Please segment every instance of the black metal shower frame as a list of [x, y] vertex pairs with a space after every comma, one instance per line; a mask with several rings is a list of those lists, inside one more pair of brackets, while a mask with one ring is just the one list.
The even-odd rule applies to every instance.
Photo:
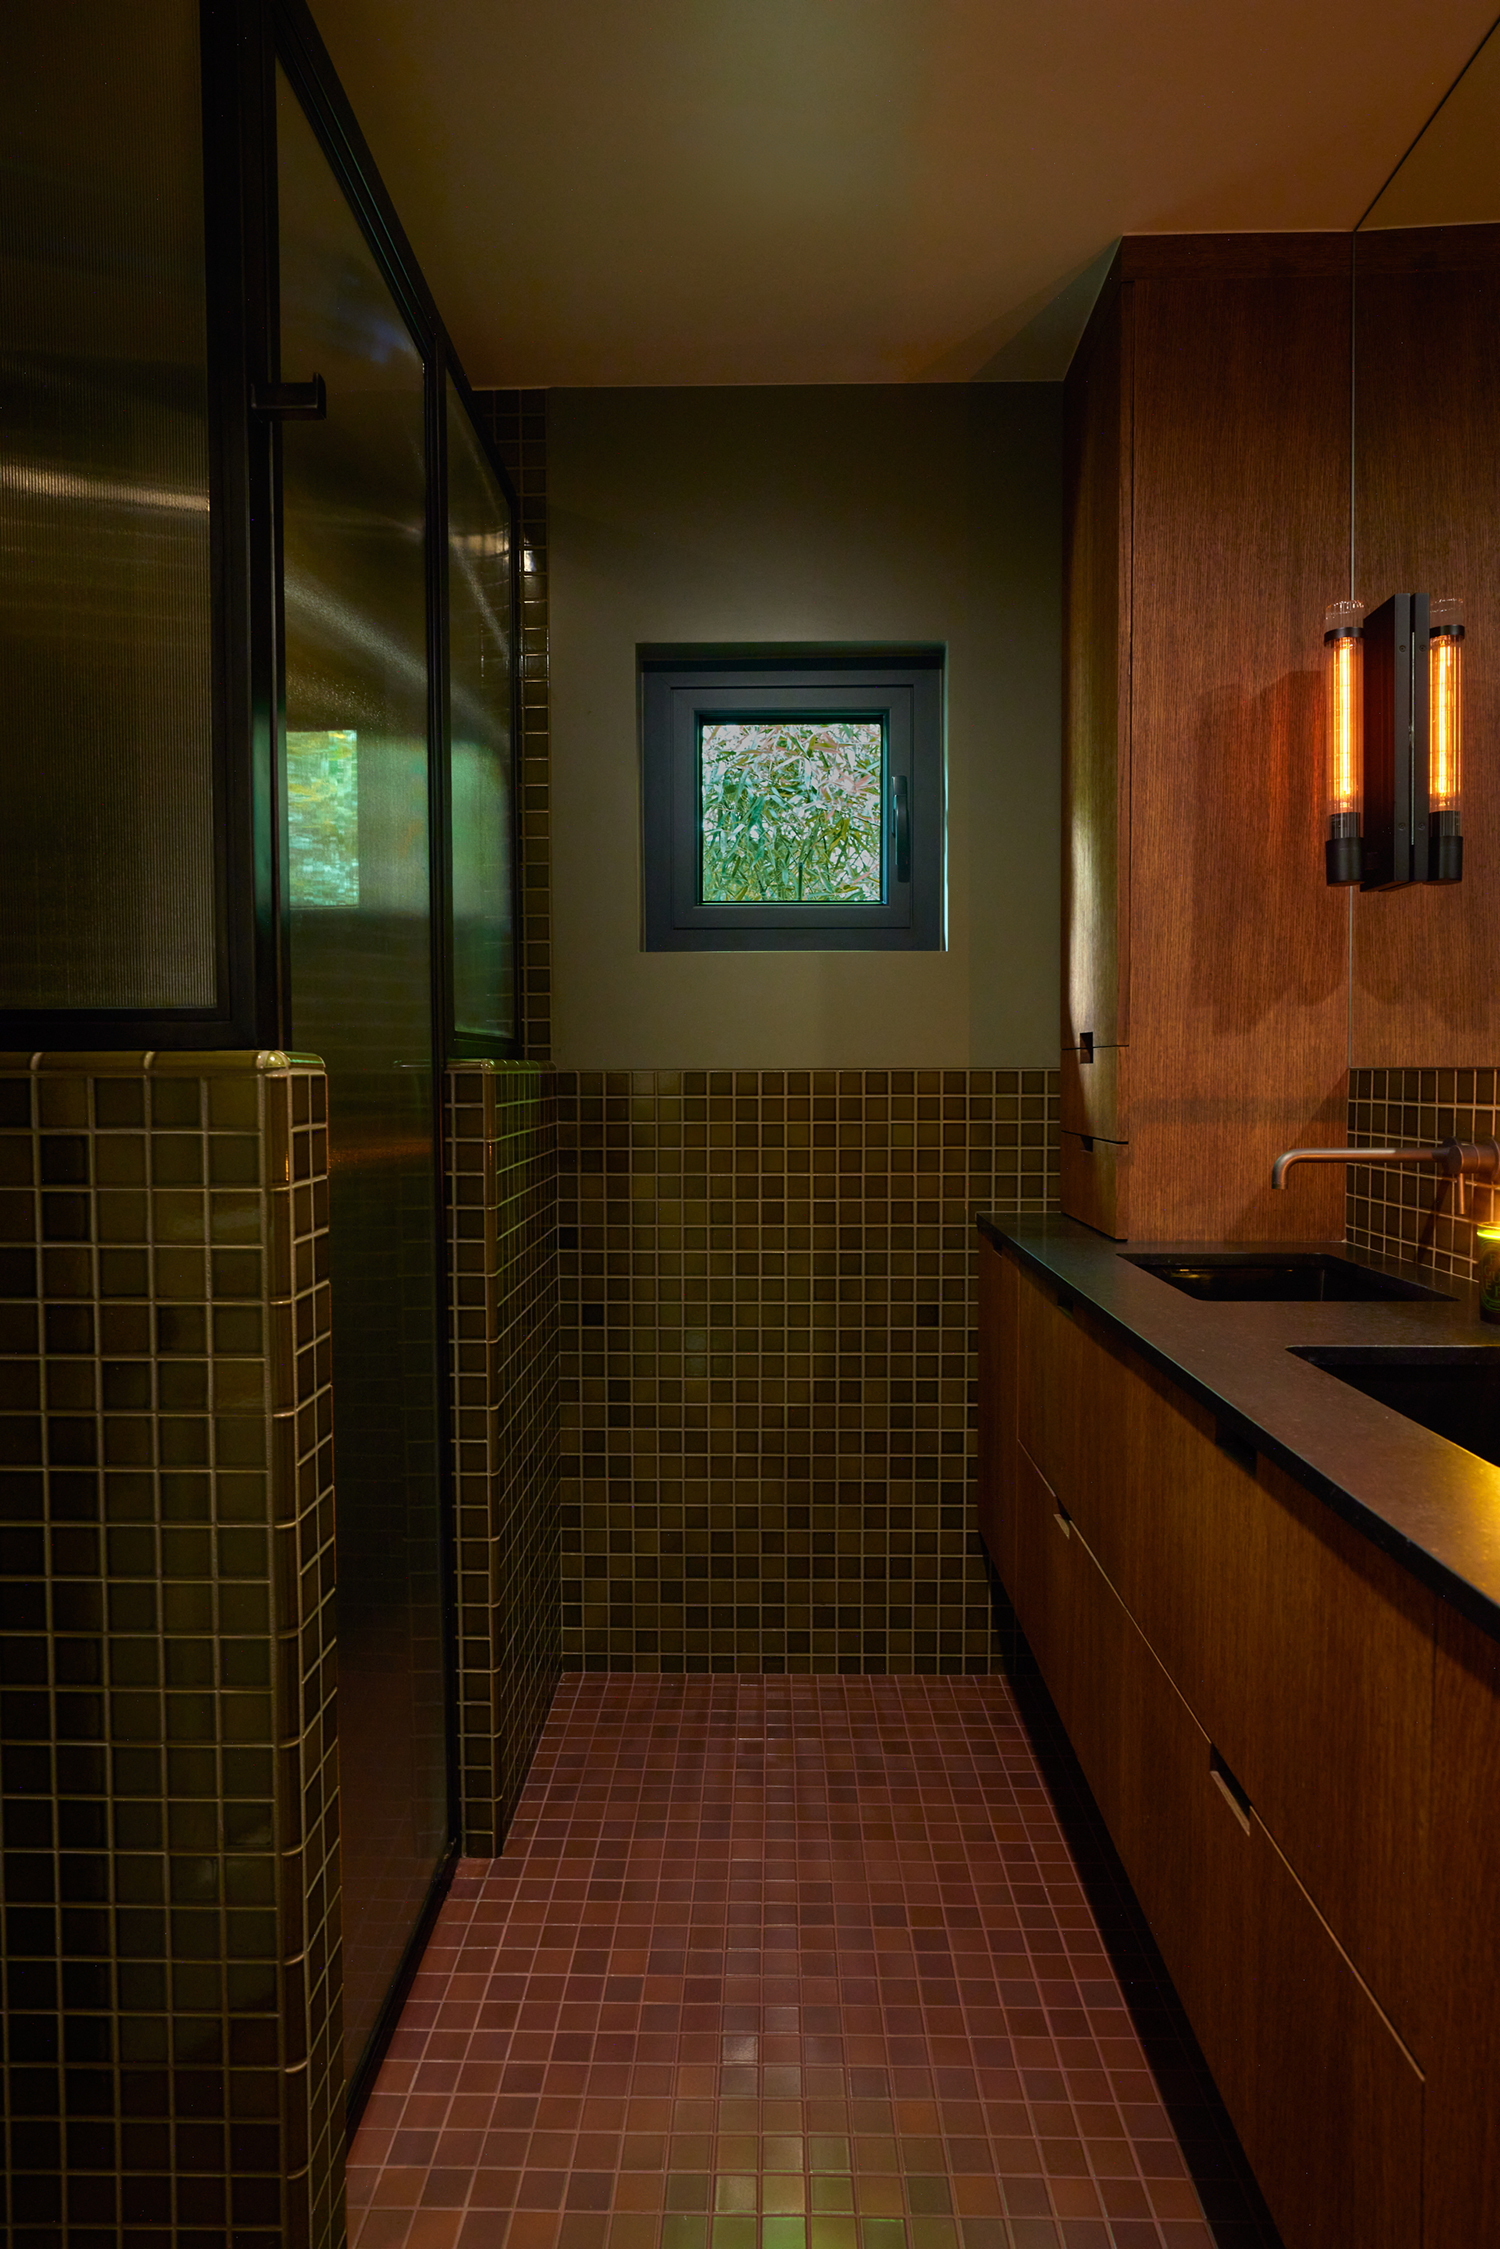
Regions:
[[426, 528], [434, 1059], [520, 1056], [520, 946], [515, 932], [516, 1032], [511, 1038], [455, 1031], [452, 987], [446, 444], [446, 381], [450, 375], [512, 514], [510, 892], [519, 920], [517, 751], [520, 737], [520, 509], [518, 495], [477, 411], [475, 397], [311, 15], [301, 0], [200, 0], [202, 68], [213, 659], [212, 779], [217, 1003], [212, 1008], [0, 1010], [0, 1045], [15, 1051], [286, 1048], [291, 1042], [289, 935], [278, 754], [285, 709], [280, 561], [280, 433], [274, 417], [252, 410], [252, 393], [280, 381], [274, 65], [280, 60], [405, 319], [424, 363], [427, 489]]
[[[285, 810], [278, 800], [285, 690], [279, 423], [253, 411], [252, 389], [312, 374], [280, 365], [275, 73], [279, 61], [423, 357], [425, 391], [427, 620], [433, 1056], [433, 1139], [436, 1156], [435, 1245], [441, 1305], [450, 1297], [442, 1064], [451, 1055], [513, 1057], [519, 1042], [456, 1036], [453, 1009], [446, 395], [450, 376], [511, 509], [511, 897], [518, 900], [516, 750], [520, 734], [520, 513], [518, 496], [480, 421], [470, 386], [311, 15], [300, 0], [202, 0], [206, 189], [209, 224], [210, 361], [231, 372], [232, 395], [218, 402], [233, 479], [224, 479], [216, 609], [231, 744], [252, 781], [250, 802], [239, 809], [254, 844], [237, 899], [253, 901], [253, 917], [238, 913], [240, 952], [254, 961], [254, 1038], [285, 1046], [291, 1028], [290, 904], [285, 877]], [[448, 1834], [426, 1901], [346, 2098], [351, 2130], [362, 2110], [457, 1861], [461, 1816], [457, 1689], [455, 1506], [447, 1319], [437, 1335], [439, 1509], [443, 1608]], [[522, 1021], [518, 972], [515, 1023]]]

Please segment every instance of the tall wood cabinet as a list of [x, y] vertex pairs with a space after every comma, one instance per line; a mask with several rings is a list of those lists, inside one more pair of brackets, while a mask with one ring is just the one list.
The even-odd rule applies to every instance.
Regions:
[[1270, 1193], [1270, 1163], [1285, 1146], [1343, 1139], [1347, 1077], [1348, 902], [1323, 879], [1320, 662], [1323, 608], [1347, 592], [1349, 567], [1350, 237], [1342, 235], [1126, 238], [1071, 369], [1066, 389], [1062, 1177], [1064, 1211], [1120, 1239], [1341, 1238], [1343, 1178], [1334, 1168], [1306, 1167], [1285, 1194]]

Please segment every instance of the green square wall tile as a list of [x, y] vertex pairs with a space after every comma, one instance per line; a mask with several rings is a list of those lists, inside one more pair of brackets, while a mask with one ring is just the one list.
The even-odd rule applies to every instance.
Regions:
[[[315, 1692], [327, 1639], [316, 1634], [291, 1665], [271, 1660], [281, 1645], [298, 1650], [303, 1586], [274, 1581], [269, 1554], [268, 1434], [258, 1125], [262, 1084], [284, 1090], [299, 1074], [252, 1056], [52, 1056], [0, 1097], [0, 1120], [25, 1122], [33, 1092], [43, 1129], [35, 1233], [0, 1270], [0, 1288], [41, 1285], [43, 1300], [10, 1298], [0, 1316], [0, 1343], [30, 1375], [3, 1401], [19, 1411], [46, 1401], [49, 1463], [17, 1475], [22, 1538], [9, 1557], [50, 1600], [56, 1689], [36, 1699], [25, 1741], [5, 1745], [6, 1822], [27, 1802], [56, 1822], [67, 1904], [9, 1932], [44, 1964], [52, 1947], [54, 1998], [66, 2008], [71, 2092], [96, 2111], [61, 2137], [30, 2130], [21, 2159], [32, 2209], [60, 2196], [67, 2164], [70, 2219], [116, 2220], [79, 2196], [113, 2191], [117, 2097], [134, 2135], [167, 2113], [167, 2064], [195, 2119], [176, 2126], [177, 2177], [165, 2121], [153, 2163], [166, 2197], [162, 2214], [190, 2230], [223, 2227], [232, 2179], [238, 2218], [278, 2242], [327, 2249], [343, 2238], [337, 1974], [307, 1979], [302, 1958], [327, 1955], [336, 1808], [328, 1730]], [[295, 1531], [327, 1518], [318, 1394], [310, 1394], [315, 1450], [274, 1460]], [[24, 1678], [28, 1603], [7, 1600], [6, 1676]], [[230, 2055], [259, 2067], [232, 2073], [234, 2113], [268, 2120], [228, 2129], [212, 2115]], [[305, 1800], [323, 1804], [319, 1847], [299, 1844]], [[323, 1103], [321, 1074], [300, 1075], [308, 1115]], [[308, 1213], [317, 1218], [320, 1181], [309, 1176]]]

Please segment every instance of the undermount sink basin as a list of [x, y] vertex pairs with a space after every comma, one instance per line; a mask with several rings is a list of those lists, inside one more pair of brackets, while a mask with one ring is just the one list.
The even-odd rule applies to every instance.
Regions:
[[1451, 1442], [1500, 1467], [1500, 1344], [1450, 1347], [1294, 1347], [1294, 1354]]
[[1234, 1302], [1253, 1301], [1278, 1302], [1404, 1300], [1452, 1301], [1444, 1292], [1382, 1272], [1332, 1253], [1253, 1251], [1186, 1256], [1154, 1255], [1129, 1256], [1126, 1260], [1189, 1295], [1204, 1301]]

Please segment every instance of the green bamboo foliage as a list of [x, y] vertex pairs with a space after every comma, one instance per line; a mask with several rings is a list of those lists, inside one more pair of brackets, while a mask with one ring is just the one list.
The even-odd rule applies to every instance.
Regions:
[[782, 720], [741, 723], [704, 721], [699, 732], [702, 839], [702, 898], [705, 903], [790, 902], [880, 903], [882, 898], [883, 730], [881, 721]]

